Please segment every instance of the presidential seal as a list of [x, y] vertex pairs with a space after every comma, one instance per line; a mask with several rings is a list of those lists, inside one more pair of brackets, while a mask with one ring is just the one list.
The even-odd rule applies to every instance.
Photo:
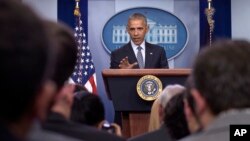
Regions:
[[138, 95], [144, 100], [149, 101], [155, 100], [160, 94], [162, 90], [162, 84], [160, 80], [160, 79], [155, 76], [151, 75], [146, 75], [142, 77], [141, 77], [137, 83], [137, 87], [136, 87]]

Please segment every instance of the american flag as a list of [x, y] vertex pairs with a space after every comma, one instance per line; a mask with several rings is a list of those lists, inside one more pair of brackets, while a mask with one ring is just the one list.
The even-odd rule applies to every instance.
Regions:
[[75, 16], [75, 34], [74, 32], [75, 39], [77, 43], [77, 47], [78, 51], [77, 56], [77, 62], [73, 73], [71, 77], [74, 82], [75, 83], [83, 86], [90, 92], [97, 94], [97, 89], [95, 68], [93, 62], [91, 53], [86, 39], [86, 35], [84, 32], [83, 24], [81, 18], [81, 16], [78, 4], [77, 2], [76, 10], [74, 14]]

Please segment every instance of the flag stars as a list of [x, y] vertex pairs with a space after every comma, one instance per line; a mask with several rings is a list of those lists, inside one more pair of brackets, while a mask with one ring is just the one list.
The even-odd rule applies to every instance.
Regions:
[[79, 45], [81, 42], [82, 44], [81, 40], [78, 40]]
[[83, 69], [83, 65], [79, 65], [81, 66], [78, 68], [82, 70]]
[[77, 82], [80, 83], [81, 83], [81, 78], [77, 78]]
[[82, 74], [79, 70], [78, 75], [82, 76]]
[[86, 76], [88, 74], [85, 70], [84, 75]]
[[92, 69], [95, 67], [91, 64], [90, 67]]
[[95, 69], [93, 63], [90, 50], [88, 44], [87, 46], [87, 41], [86, 36], [88, 36], [84, 33], [83, 22], [80, 18], [77, 18], [76, 20], [75, 33], [74, 33], [76, 44], [77, 42], [77, 49], [78, 51], [77, 56], [77, 60], [72, 77], [73, 81], [74, 81], [79, 84], [83, 85], [91, 78], [89, 77], [93, 77], [94, 72], [95, 74]]

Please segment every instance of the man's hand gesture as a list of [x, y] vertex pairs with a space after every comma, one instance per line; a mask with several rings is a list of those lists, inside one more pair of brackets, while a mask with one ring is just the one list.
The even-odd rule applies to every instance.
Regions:
[[136, 62], [132, 64], [129, 63], [128, 58], [127, 56], [121, 60], [119, 66], [120, 69], [131, 69], [135, 66], [139, 64]]

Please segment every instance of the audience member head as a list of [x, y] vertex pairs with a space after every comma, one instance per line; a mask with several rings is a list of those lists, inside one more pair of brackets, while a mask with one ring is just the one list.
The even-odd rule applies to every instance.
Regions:
[[194, 65], [192, 75], [193, 75], [194, 87], [191, 91], [195, 104], [195, 111], [201, 121], [202, 125], [205, 127], [211, 123], [214, 119], [218, 115], [223, 112], [233, 109], [239, 110], [250, 107], [250, 66], [249, 62], [250, 58], [250, 43], [246, 41], [240, 40], [225, 40], [214, 43], [211, 47], [206, 47], [198, 56]]
[[182, 86], [178, 84], [173, 84], [175, 85], [169, 85], [165, 87], [163, 91], [162, 91], [160, 96], [155, 100], [151, 108], [150, 118], [149, 125], [149, 131], [153, 131], [157, 129], [161, 126], [164, 119], [165, 112], [164, 110], [166, 105], [171, 98], [177, 94], [185, 90], [186, 89]]
[[160, 121], [159, 112], [159, 108], [160, 104], [159, 99], [158, 97], [153, 103], [152, 107], [151, 108], [150, 116], [149, 121], [149, 126], [148, 130], [149, 132], [159, 129], [161, 125]]
[[20, 2], [12, 0], [1, 0], [0, 3], [0, 44], [0, 88], [3, 93], [0, 100], [0, 122], [10, 127], [8, 129], [21, 138], [25, 138], [27, 132], [34, 118], [44, 119], [46, 115], [46, 109], [50, 100], [51, 100], [54, 93], [55, 87], [49, 79], [53, 73], [54, 63], [53, 57], [55, 52], [50, 46], [50, 43], [43, 24], [39, 17], [29, 8]]
[[74, 121], [87, 125], [92, 126], [98, 127], [98, 126], [105, 118], [105, 112], [103, 104], [99, 96], [89, 93], [85, 91], [86, 92], [82, 91], [75, 93], [73, 106], [72, 107], [71, 119]]
[[69, 119], [71, 111], [71, 107], [73, 103], [73, 101], [74, 85], [65, 83], [69, 78], [73, 72], [74, 67], [76, 63], [77, 56], [77, 52], [76, 43], [73, 34], [73, 30], [71, 29], [66, 25], [60, 22], [44, 21], [48, 34], [53, 40], [55, 44], [54, 48], [57, 48], [58, 52], [57, 59], [55, 67], [55, 72], [53, 76], [52, 75], [52, 80], [56, 83], [58, 92], [55, 97], [54, 102], [53, 100], [51, 111], [54, 112], [59, 113], [65, 117], [65, 118]]
[[52, 39], [56, 44], [55, 45], [58, 49], [57, 62], [56, 60], [55, 72], [52, 78], [55, 82], [57, 85], [59, 91], [65, 83], [69, 78], [73, 72], [77, 57], [77, 47], [73, 33], [73, 30], [69, 27], [63, 23], [59, 22], [47, 21], [45, 21], [45, 25], [47, 28], [48, 32]]
[[164, 88], [160, 96], [159, 95], [159, 100], [160, 104], [159, 107], [159, 111], [160, 123], [163, 123], [161, 122], [165, 119], [163, 119], [165, 115], [165, 111], [164, 110], [167, 104], [173, 96], [174, 96], [184, 91], [185, 90], [185, 86], [184, 88], [183, 86], [178, 84], [173, 84], [175, 85], [169, 85]]
[[168, 132], [172, 138], [177, 140], [182, 138], [190, 134], [185, 116], [184, 109], [184, 91], [183, 91], [179, 93], [178, 93], [172, 97], [166, 105], [165, 109], [164, 124], [167, 128]]

